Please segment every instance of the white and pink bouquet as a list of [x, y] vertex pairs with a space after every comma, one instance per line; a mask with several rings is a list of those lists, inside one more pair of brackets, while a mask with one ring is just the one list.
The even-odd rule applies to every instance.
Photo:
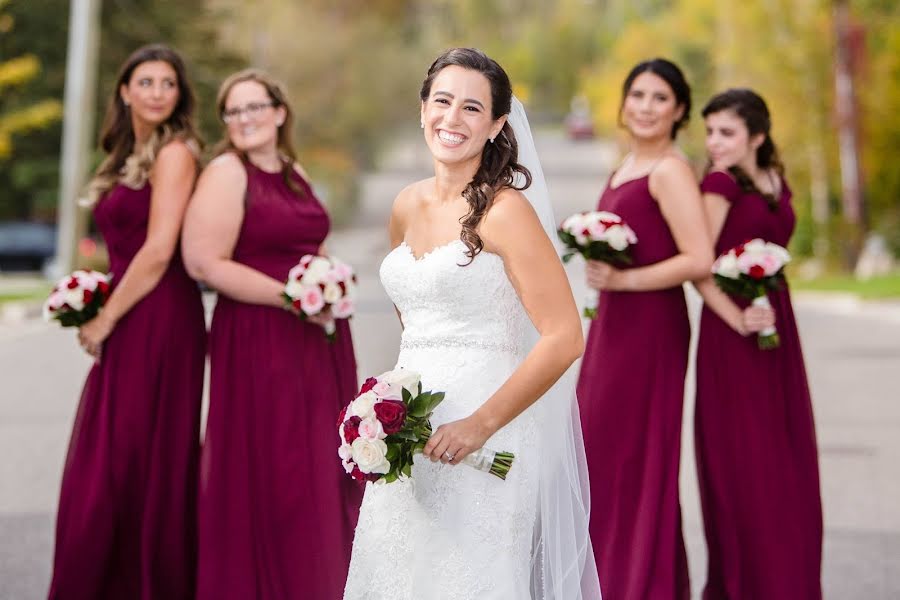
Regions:
[[[414, 454], [422, 452], [432, 433], [431, 417], [434, 410], [444, 398], [444, 392], [423, 391], [419, 374], [405, 369], [396, 369], [366, 380], [356, 398], [341, 411], [338, 420], [339, 445], [338, 454], [346, 472], [356, 480], [389, 483], [411, 476]], [[483, 448], [466, 456], [462, 463], [505, 480], [514, 460], [514, 454], [506, 452], [496, 452]]]
[[[332, 318], [349, 318], [354, 313], [357, 277], [350, 266], [336, 258], [316, 255], [304, 255], [296, 266], [291, 269], [282, 295], [285, 301], [286, 308], [294, 310], [303, 320], [330, 310]], [[326, 335], [331, 342], [335, 339], [335, 325], [332, 319], [325, 326]]]
[[61, 279], [55, 286], [43, 306], [43, 316], [46, 321], [57, 320], [64, 327], [79, 327], [97, 316], [109, 297], [110, 291], [110, 276], [96, 271], [77, 270]]
[[[751, 300], [752, 305], [771, 309], [771, 304], [767, 295], [770, 290], [777, 290], [782, 287], [784, 280], [783, 268], [790, 260], [790, 255], [786, 249], [776, 244], [756, 238], [738, 246], [721, 255], [713, 264], [712, 271], [716, 283], [724, 292]], [[762, 349], [771, 349], [779, 346], [780, 340], [775, 326], [758, 332], [758, 346]]]
[[[575, 214], [564, 220], [558, 231], [558, 236], [567, 248], [562, 258], [563, 262], [568, 262], [574, 255], [579, 254], [587, 260], [601, 261], [614, 265], [631, 265], [631, 247], [638, 242], [637, 237], [633, 230], [616, 214], [604, 211], [589, 211]], [[596, 317], [599, 296], [597, 290], [591, 290], [586, 301], [584, 316], [591, 319]]]

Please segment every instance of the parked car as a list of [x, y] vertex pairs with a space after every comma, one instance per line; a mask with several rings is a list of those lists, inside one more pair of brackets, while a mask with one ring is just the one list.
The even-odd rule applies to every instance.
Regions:
[[[56, 264], [56, 240], [57, 234], [55, 225], [37, 222], [21, 221], [1, 221], [0, 226], [0, 272], [24, 271], [39, 272], [48, 278], [55, 279], [63, 275]], [[98, 235], [90, 235], [79, 239], [75, 261], [75, 267], [106, 271], [108, 263], [108, 257], [105, 245]]]
[[0, 271], [43, 271], [53, 259], [56, 253], [56, 230], [54, 226], [43, 223], [23, 221], [0, 222]]
[[590, 110], [587, 98], [583, 96], [577, 96], [572, 100], [570, 111], [565, 119], [566, 132], [569, 138], [575, 140], [592, 139], [594, 136], [594, 129]]

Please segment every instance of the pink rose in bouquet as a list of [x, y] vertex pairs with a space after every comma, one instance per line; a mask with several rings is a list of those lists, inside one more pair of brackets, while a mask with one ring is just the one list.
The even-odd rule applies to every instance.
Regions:
[[[719, 256], [713, 265], [712, 272], [718, 287], [729, 294], [750, 299], [753, 305], [771, 309], [771, 304], [767, 296], [768, 291], [781, 289], [784, 281], [783, 268], [790, 260], [790, 255], [786, 249], [776, 244], [756, 238], [738, 246]], [[775, 326], [758, 332], [758, 346], [762, 349], [771, 349], [780, 346], [780, 340]]]
[[[338, 418], [339, 447], [338, 454], [347, 473], [357, 480], [387, 483], [411, 476], [414, 454], [422, 452], [432, 433], [431, 418], [433, 411], [444, 398], [444, 392], [423, 392], [418, 373], [402, 369], [397, 369], [366, 380], [356, 398], [342, 410]], [[483, 448], [465, 457], [462, 463], [505, 480], [515, 456], [507, 452], [496, 452]]]
[[99, 272], [78, 270], [62, 278], [54, 287], [43, 306], [43, 316], [46, 321], [56, 320], [64, 327], [79, 327], [97, 316], [109, 297], [110, 291], [110, 276]]
[[[314, 255], [304, 255], [296, 266], [291, 269], [282, 295], [285, 301], [286, 308], [293, 309], [301, 318], [306, 319], [329, 310], [333, 318], [349, 318], [355, 311], [356, 276], [352, 268], [336, 258]], [[330, 320], [325, 326], [326, 335], [330, 341], [334, 341], [335, 333], [334, 321]]]
[[[564, 220], [558, 231], [558, 236], [567, 248], [562, 260], [567, 263], [574, 255], [579, 254], [587, 260], [598, 260], [614, 265], [629, 265], [632, 261], [630, 253], [632, 245], [637, 243], [637, 237], [633, 230], [616, 214], [603, 211], [590, 211], [575, 214]], [[595, 318], [599, 296], [597, 290], [591, 290], [584, 311], [584, 317]]]

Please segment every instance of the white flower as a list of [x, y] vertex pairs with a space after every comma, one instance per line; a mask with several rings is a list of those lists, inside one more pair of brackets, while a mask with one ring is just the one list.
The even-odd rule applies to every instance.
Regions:
[[597, 211], [592, 213], [591, 212], [591, 216], [599, 221], [603, 221], [615, 223], [621, 223], [622, 221], [621, 217], [617, 214], [605, 211]]
[[302, 279], [306, 284], [317, 284], [323, 280], [331, 267], [330, 262], [327, 258], [321, 257], [314, 257], [307, 267]]
[[333, 304], [340, 300], [343, 294], [340, 287], [335, 283], [326, 283], [323, 293], [323, 297], [325, 301], [330, 304]]
[[349, 474], [352, 473], [355, 465], [352, 461], [348, 460], [343, 460], [342, 463], [345, 472]]
[[730, 279], [739, 279], [740, 275], [740, 271], [737, 259], [733, 252], [728, 252], [717, 259], [713, 266], [713, 272], [723, 277]]
[[67, 289], [63, 291], [64, 303], [71, 307], [74, 311], [81, 311], [84, 307], [84, 292], [79, 286], [72, 289]]
[[382, 440], [368, 440], [362, 437], [355, 439], [351, 446], [352, 454], [352, 459], [363, 473], [369, 473], [386, 474], [390, 469], [390, 462], [386, 459], [387, 449], [387, 444]]
[[384, 439], [386, 436], [381, 423], [376, 417], [370, 417], [362, 420], [359, 425], [358, 430], [361, 437], [370, 440], [377, 440]]
[[410, 392], [414, 397], [417, 393], [419, 384], [421, 377], [417, 372], [401, 368], [386, 372], [376, 378], [378, 381], [394, 385], [398, 385]]
[[605, 239], [612, 248], [618, 251], [624, 251], [629, 245], [629, 233], [625, 226], [619, 225], [612, 225], [605, 231]]
[[362, 419], [375, 418], [374, 405], [380, 401], [379, 397], [371, 390], [358, 396], [355, 400], [351, 402], [347, 416], [357, 416]]
[[[342, 461], [348, 461], [352, 459], [352, 447], [348, 444], [342, 443], [338, 450], [338, 454]], [[344, 435], [341, 435], [342, 440]]]
[[299, 281], [292, 277], [289, 277], [289, 279], [285, 286], [285, 293], [294, 300], [302, 298], [303, 294], [308, 288], [308, 286], [303, 286]]

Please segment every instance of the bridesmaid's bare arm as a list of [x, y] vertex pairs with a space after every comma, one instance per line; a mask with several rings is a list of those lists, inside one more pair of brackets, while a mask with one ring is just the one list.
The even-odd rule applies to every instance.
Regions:
[[118, 321], [137, 303], [155, 288], [165, 272], [177, 247], [186, 208], [188, 204], [196, 175], [196, 161], [194, 155], [185, 143], [174, 140], [160, 149], [149, 178], [152, 188], [147, 237], [123, 274], [113, 274], [119, 281], [104, 308], [96, 318], [80, 328], [79, 337], [86, 350], [95, 356], [99, 356], [101, 344], [109, 335]]
[[236, 155], [229, 153], [218, 157], [209, 164], [200, 177], [185, 220], [182, 249], [186, 267], [191, 276], [233, 299], [243, 302], [278, 307], [284, 306], [281, 294], [285, 284], [257, 270], [232, 260], [232, 256], [240, 231], [244, 215], [244, 198], [247, 187], [247, 176], [245, 168]]
[[[663, 160], [650, 175], [649, 182], [650, 192], [657, 201], [678, 248], [679, 253], [670, 258], [648, 266], [625, 270], [619, 270], [599, 261], [589, 261], [587, 272], [589, 285], [598, 289], [633, 291], [647, 291], [671, 288], [703, 277], [708, 273], [713, 261], [712, 244], [709, 239], [700, 193], [693, 172], [683, 160], [675, 157], [670, 157]], [[642, 243], [639, 235], [638, 244]]]
[[552, 243], [545, 233], [536, 214], [526, 198], [519, 191], [507, 190], [500, 193], [481, 225], [480, 234], [485, 242], [485, 250], [502, 256], [506, 272], [530, 318], [540, 335], [538, 342], [506, 382], [470, 417], [439, 427], [424, 450], [425, 456], [446, 461], [445, 452], [454, 456], [452, 463], [457, 464], [469, 453], [482, 447], [488, 438], [538, 400], [558, 379], [583, 352], [584, 342], [580, 319], [565, 272]]
[[[737, 333], [745, 336], [775, 324], [774, 310], [760, 307], [749, 307], [742, 309], [725, 293], [716, 285], [711, 274], [707, 273], [705, 277], [693, 282], [695, 287], [701, 295], [706, 305]], [[718, 239], [730, 208], [730, 204], [726, 198], [718, 194], [706, 193], [703, 197], [711, 240]]]

